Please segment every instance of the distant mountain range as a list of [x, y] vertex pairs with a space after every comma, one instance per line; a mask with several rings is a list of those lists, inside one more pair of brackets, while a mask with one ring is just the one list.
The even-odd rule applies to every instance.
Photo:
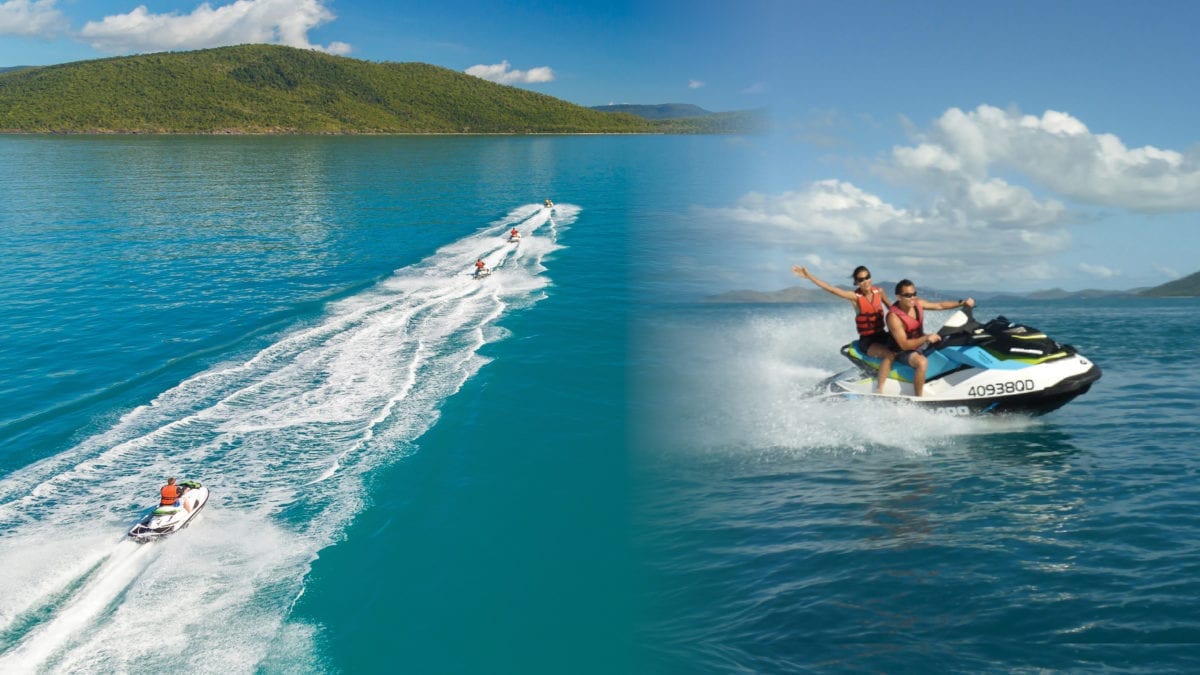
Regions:
[[695, 105], [678, 103], [647, 105], [625, 104], [593, 106], [592, 110], [609, 113], [630, 114], [648, 120], [657, 125], [661, 133], [686, 134], [752, 134], [766, 132], [768, 124], [767, 117], [764, 110], [750, 110], [726, 112], [712, 112]]
[[[924, 289], [928, 297], [936, 299], [953, 299], [965, 297], [973, 297], [978, 300], [1026, 299], [1045, 300], [1083, 300], [1118, 297], [1200, 297], [1200, 271], [1186, 277], [1151, 288], [1142, 288], [1120, 291], [1089, 289], [1078, 291], [1068, 291], [1061, 289], [1053, 289], [1021, 294], [979, 291], [964, 291]], [[715, 303], [805, 303], [838, 301], [823, 290], [813, 287], [794, 286], [775, 291], [735, 290], [707, 297], [704, 301]], [[875, 284], [879, 287], [889, 291], [889, 297], [896, 282], [885, 282]]]
[[455, 134], [600, 133], [746, 133], [755, 117], [746, 113], [721, 113], [684, 119], [654, 120], [623, 112], [602, 112], [528, 90], [501, 85], [449, 69], [422, 63], [377, 63], [277, 45], [254, 44], [184, 52], [169, 52], [75, 62], [50, 66], [10, 68], [0, 71], [0, 133], [299, 133], [308, 134], [417, 133]]
[[598, 106], [592, 106], [593, 110], [609, 113], [629, 113], [646, 119], [655, 120], [697, 117], [702, 117], [715, 114], [696, 105], [679, 103], [666, 103], [649, 105], [621, 104]]

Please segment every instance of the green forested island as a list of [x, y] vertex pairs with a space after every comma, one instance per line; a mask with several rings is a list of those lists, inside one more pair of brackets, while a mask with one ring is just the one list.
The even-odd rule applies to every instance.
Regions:
[[1200, 271], [1184, 277], [1149, 289], [1142, 290], [1138, 295], [1153, 297], [1200, 297]]
[[0, 72], [0, 132], [15, 133], [485, 133], [506, 134], [541, 133], [730, 133], [734, 122], [717, 118], [703, 124], [688, 120], [651, 121], [631, 114], [601, 112], [528, 90], [501, 85], [448, 69], [421, 63], [377, 63], [277, 45], [244, 45], [187, 52], [172, 52], [93, 60]]

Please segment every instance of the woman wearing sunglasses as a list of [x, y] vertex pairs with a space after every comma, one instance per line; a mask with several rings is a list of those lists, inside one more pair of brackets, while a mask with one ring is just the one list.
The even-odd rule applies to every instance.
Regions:
[[877, 393], [882, 393], [883, 387], [888, 378], [896, 353], [895, 344], [885, 329], [884, 314], [884, 307], [891, 304], [883, 290], [871, 284], [871, 272], [864, 266], [857, 267], [852, 275], [855, 285], [855, 291], [850, 291], [830, 285], [814, 276], [804, 266], [793, 266], [792, 270], [796, 275], [809, 280], [822, 289], [838, 297], [851, 302], [855, 311], [855, 321], [859, 337], [859, 348], [863, 353], [881, 360], [876, 388]]
[[923, 392], [927, 363], [925, 356], [918, 351], [928, 345], [934, 345], [942, 339], [937, 333], [925, 334], [923, 323], [925, 310], [944, 310], [967, 306], [973, 307], [975, 303], [972, 297], [955, 301], [930, 302], [918, 298], [914, 282], [903, 278], [895, 287], [897, 302], [890, 306], [887, 323], [894, 341], [901, 351], [897, 356], [898, 360], [911, 366], [914, 371], [913, 383], [915, 396], [920, 397]]

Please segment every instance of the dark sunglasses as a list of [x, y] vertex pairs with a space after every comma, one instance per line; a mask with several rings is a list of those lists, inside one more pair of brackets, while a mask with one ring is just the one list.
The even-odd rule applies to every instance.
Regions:
[[867, 275], [869, 276], [857, 277], [854, 278], [855, 282], [859, 282], [860, 283], [867, 280], [871, 279], [871, 276]]
[[912, 292], [910, 293], [899, 293], [898, 296], [900, 297], [909, 298], [913, 298], [917, 297], [917, 293], [916, 292]]

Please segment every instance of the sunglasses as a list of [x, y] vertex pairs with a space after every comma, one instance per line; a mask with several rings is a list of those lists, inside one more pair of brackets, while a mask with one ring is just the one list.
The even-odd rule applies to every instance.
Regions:
[[917, 297], [917, 293], [916, 292], [912, 292], [910, 293], [900, 293], [899, 292], [898, 297], [909, 298], [913, 298]]
[[859, 283], [872, 279], [869, 275], [867, 276], [860, 277], [856, 277], [855, 276], [854, 281]]

